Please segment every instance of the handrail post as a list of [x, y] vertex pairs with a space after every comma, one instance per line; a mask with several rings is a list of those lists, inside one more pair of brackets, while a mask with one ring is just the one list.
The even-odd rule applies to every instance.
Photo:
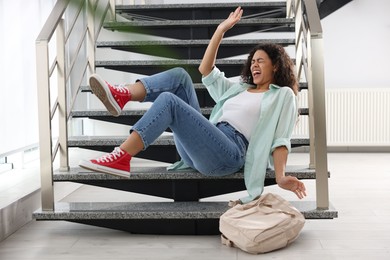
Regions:
[[318, 209], [329, 209], [329, 193], [328, 180], [327, 151], [326, 128], [326, 113], [325, 90], [324, 67], [323, 48], [322, 29], [319, 22], [320, 20], [317, 7], [314, 1], [303, 0], [305, 5], [306, 11], [312, 14], [307, 18], [310, 25], [307, 34], [307, 55], [309, 71], [308, 79], [309, 89], [309, 98], [311, 107], [310, 113], [314, 115], [311, 119], [312, 128], [311, 131], [314, 136], [314, 157], [316, 173], [316, 199]]
[[69, 171], [69, 160], [67, 138], [68, 140], [68, 129], [67, 106], [66, 81], [65, 58], [65, 37], [64, 18], [59, 23], [56, 31], [57, 41], [57, 59], [58, 101], [59, 133], [60, 171]]
[[308, 51], [309, 65], [312, 69], [311, 82], [313, 86], [311, 89], [312, 95], [313, 111], [315, 115], [313, 118], [315, 142], [314, 146], [315, 152], [316, 180], [317, 209], [329, 209], [329, 200], [328, 177], [327, 154], [326, 125], [326, 114], [325, 93], [324, 82], [323, 47], [323, 42], [321, 38], [317, 39], [311, 37], [310, 42], [311, 45]]
[[87, 24], [88, 30], [87, 45], [88, 65], [88, 72], [87, 74], [88, 78], [91, 74], [95, 73], [95, 41], [96, 37], [95, 32], [96, 34], [95, 27], [95, 13], [96, 13], [94, 8], [93, 1], [91, 0], [84, 0], [86, 1], [87, 13]]
[[49, 79], [49, 66], [48, 41], [40, 41], [36, 43], [36, 56], [37, 78], [38, 105], [39, 121], [39, 134], [40, 156], [41, 189], [41, 196], [42, 210], [50, 211], [54, 211], [54, 201], [53, 180], [52, 171], [53, 173], [52, 152], [51, 113]]

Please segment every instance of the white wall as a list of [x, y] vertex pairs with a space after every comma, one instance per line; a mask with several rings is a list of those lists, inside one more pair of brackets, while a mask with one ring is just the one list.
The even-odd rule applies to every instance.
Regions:
[[389, 13], [390, 9], [390, 0], [354, 0], [322, 20], [325, 55], [325, 64], [326, 88], [359, 87], [365, 88], [378, 87], [390, 87], [390, 17]]
[[37, 91], [36, 83], [35, 60], [35, 40], [53, 6], [54, 0], [0, 0], [0, 154], [12, 150], [38, 142]]

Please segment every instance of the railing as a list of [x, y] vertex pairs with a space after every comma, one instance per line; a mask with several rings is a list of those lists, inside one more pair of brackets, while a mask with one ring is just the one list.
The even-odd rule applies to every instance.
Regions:
[[[38, 101], [39, 129], [40, 158], [42, 210], [54, 210], [53, 173], [53, 162], [59, 152], [60, 170], [69, 170], [69, 165], [67, 141], [68, 137], [68, 121], [81, 85], [86, 80], [87, 76], [95, 71], [95, 44], [107, 12], [110, 7], [110, 0], [58, 0], [39, 35], [36, 42]], [[49, 63], [52, 46], [55, 50], [53, 62]], [[55, 142], [53, 129], [59, 131]], [[54, 119], [58, 120], [57, 124], [53, 123]], [[56, 79], [56, 84], [50, 84]], [[55, 41], [52, 37], [56, 34]]]
[[305, 78], [308, 84], [309, 127], [310, 145], [310, 167], [316, 169], [316, 201], [318, 209], [329, 209], [328, 171], [327, 160], [326, 120], [324, 71], [323, 48], [322, 29], [316, 1], [312, 0], [287, 0], [287, 16], [295, 19], [296, 40], [295, 44], [296, 48], [296, 67], [298, 78]]

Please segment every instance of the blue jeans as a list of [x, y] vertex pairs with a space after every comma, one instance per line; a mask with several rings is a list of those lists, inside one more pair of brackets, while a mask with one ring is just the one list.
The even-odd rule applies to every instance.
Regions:
[[176, 68], [148, 77], [140, 79], [146, 90], [145, 102], [154, 102], [142, 118], [132, 127], [132, 131], [136, 131], [140, 136], [144, 144], [144, 150], [165, 131], [168, 127], [172, 130], [177, 150], [183, 161], [189, 166], [206, 175], [215, 176], [221, 176], [231, 174], [243, 168], [248, 142], [245, 137], [226, 122], [222, 122], [215, 125], [201, 114], [199, 104], [191, 78], [185, 70], [180, 68]]

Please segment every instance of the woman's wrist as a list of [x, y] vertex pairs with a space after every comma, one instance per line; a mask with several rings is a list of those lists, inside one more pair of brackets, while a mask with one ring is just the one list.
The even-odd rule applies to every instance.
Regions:
[[284, 176], [284, 174], [283, 173], [277, 174], [275, 172], [275, 179], [276, 183], [279, 183]]
[[215, 34], [219, 35], [223, 37], [227, 30], [224, 29], [223, 26], [219, 25], [219, 27], [218, 25], [214, 33]]

